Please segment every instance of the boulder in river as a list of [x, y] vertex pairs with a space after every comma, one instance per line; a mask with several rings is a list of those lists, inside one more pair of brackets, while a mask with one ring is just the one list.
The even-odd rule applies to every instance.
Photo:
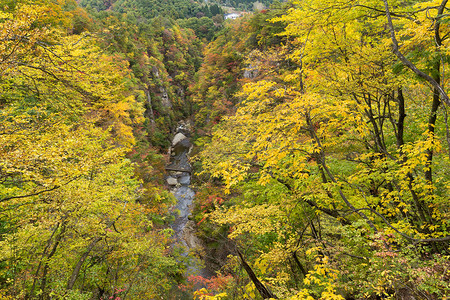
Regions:
[[188, 138], [183, 134], [184, 133], [178, 132], [174, 137], [172, 141], [172, 145], [173, 147], [179, 143], [180, 142]]
[[178, 183], [177, 179], [173, 177], [172, 178], [171, 176], [166, 179], [166, 180], [169, 186], [170, 185], [177, 185]]
[[188, 140], [190, 139], [186, 139], [182, 140], [176, 144], [171, 148], [171, 153], [175, 153], [175, 156], [183, 155], [183, 154], [187, 155], [189, 153], [191, 146], [192, 148], [192, 143]]
[[186, 175], [185, 175], [179, 178], [179, 184], [184, 185], [189, 185], [190, 183], [190, 175], [188, 174]]

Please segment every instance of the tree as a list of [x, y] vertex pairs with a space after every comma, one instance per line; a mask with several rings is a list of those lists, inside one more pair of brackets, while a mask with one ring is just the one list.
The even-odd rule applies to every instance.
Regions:
[[[99, 42], [88, 34], [76, 35], [67, 34], [60, 24], [71, 24], [70, 20], [61, 19], [54, 23], [48, 21], [49, 15], [42, 13], [59, 7], [55, 4], [37, 6], [19, 3], [13, 9], [1, 13], [0, 32], [1, 111], [0, 148], [0, 235], [0, 296], [7, 298], [49, 299], [56, 297], [67, 299], [80, 299], [127, 296], [141, 298], [154, 298], [168, 291], [178, 271], [175, 261], [166, 255], [170, 232], [153, 226], [150, 219], [152, 206], [139, 203], [143, 193], [140, 180], [135, 177], [135, 166], [125, 156], [135, 143], [133, 128], [141, 123], [143, 112], [142, 103], [137, 102], [130, 85], [133, 79], [125, 60], [118, 55], [109, 55], [99, 48]], [[154, 187], [151, 194], [162, 202], [173, 201], [167, 194]]]
[[[284, 33], [290, 42], [284, 49], [280, 47], [262, 53], [254, 52], [249, 59], [251, 65], [262, 70], [256, 78], [241, 88], [238, 109], [214, 129], [212, 141], [200, 156], [203, 170], [222, 180], [233, 196], [229, 206], [223, 206], [210, 216], [217, 224], [229, 226], [232, 232], [229, 236], [254, 252], [253, 265], [258, 266], [262, 262], [272, 267], [270, 272], [261, 267], [262, 280], [270, 281], [275, 294], [301, 298], [310, 295], [325, 298], [338, 294], [345, 296], [413, 294], [437, 298], [448, 292], [438, 270], [446, 264], [441, 258], [448, 256], [448, 183], [448, 158], [442, 150], [446, 135], [446, 123], [438, 120], [439, 91], [436, 85], [431, 92], [424, 82], [406, 72], [398, 58], [391, 50], [393, 28], [383, 31], [386, 15], [383, 3], [372, 2], [300, 1], [284, 15], [271, 21], [289, 23]], [[396, 33], [403, 43], [403, 55], [413, 61], [427, 76], [439, 81], [446, 64], [443, 12], [446, 2], [436, 5], [432, 2], [408, 6], [403, 3], [392, 2], [390, 14], [402, 25]], [[431, 268], [426, 280], [420, 273], [423, 268]], [[246, 196], [249, 189], [255, 192]]]

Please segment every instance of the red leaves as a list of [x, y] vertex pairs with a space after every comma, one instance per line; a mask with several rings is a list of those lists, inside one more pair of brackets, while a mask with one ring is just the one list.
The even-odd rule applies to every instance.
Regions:
[[189, 282], [185, 285], [179, 285], [179, 287], [182, 291], [195, 290], [198, 288], [205, 287], [209, 291], [208, 295], [212, 296], [216, 293], [224, 289], [234, 278], [230, 275], [225, 275], [219, 274], [216, 276], [214, 276], [208, 279], [199, 275], [190, 275], [187, 280]]

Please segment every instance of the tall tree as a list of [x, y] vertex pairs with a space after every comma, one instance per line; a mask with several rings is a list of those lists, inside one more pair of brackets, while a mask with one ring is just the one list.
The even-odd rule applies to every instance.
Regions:
[[[72, 35], [64, 26], [71, 23], [71, 15], [51, 17], [50, 12], [63, 11], [55, 3], [43, 1], [40, 6], [19, 3], [0, 15], [0, 70], [2, 78], [0, 85], [1, 124], [0, 147], [0, 251], [1, 255], [0, 276], [0, 294], [2, 298], [29, 299], [48, 299], [56, 297], [67, 299], [82, 299], [126, 296], [140, 298], [154, 298], [171, 288], [170, 273], [176, 274], [177, 267], [174, 260], [167, 257], [168, 232], [153, 227], [150, 217], [151, 206], [139, 203], [143, 193], [140, 182], [134, 175], [134, 166], [125, 156], [135, 143], [133, 128], [142, 122], [143, 108], [129, 87], [133, 79], [126, 61], [120, 56], [108, 55], [100, 48], [97, 40], [88, 34]], [[166, 194], [154, 188], [153, 195], [162, 201]]]
[[[448, 292], [444, 279], [437, 270], [444, 267], [450, 238], [448, 234], [448, 156], [442, 150], [446, 142], [446, 121], [439, 121], [439, 107], [446, 98], [435, 84], [431, 89], [403, 66], [410, 67], [398, 54], [401, 43], [401, 54], [426, 75], [444, 86], [442, 74], [446, 69], [446, 40], [445, 2], [429, 2], [409, 5], [395, 1], [389, 2], [388, 16], [395, 17], [396, 27], [386, 27], [386, 11], [382, 2], [330, 1], [298, 1], [286, 14], [272, 21], [289, 23], [284, 33], [291, 43], [262, 53], [254, 52], [249, 59], [254, 69], [262, 70], [253, 81], [243, 86], [239, 94], [240, 100], [236, 113], [226, 118], [214, 130], [212, 143], [202, 152], [203, 170], [222, 180], [234, 197], [229, 205], [216, 210], [211, 216], [218, 224], [232, 227], [230, 237], [254, 251], [254, 266], [261, 266], [260, 276], [273, 284], [274, 294], [304, 298], [308, 295], [325, 299], [346, 296], [411, 294], [418, 297], [438, 298]], [[426, 280], [418, 273], [424, 268], [430, 268]], [[397, 39], [392, 49], [393, 33]]]

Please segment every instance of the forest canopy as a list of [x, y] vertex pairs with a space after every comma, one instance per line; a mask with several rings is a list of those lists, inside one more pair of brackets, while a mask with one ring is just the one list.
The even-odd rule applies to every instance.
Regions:
[[164, 1], [156, 0], [111, 0], [107, 1], [101, 0], [81, 0], [80, 3], [83, 7], [93, 8], [99, 11], [110, 10], [121, 13], [125, 13], [133, 15], [137, 18], [150, 20], [155, 17], [162, 16], [166, 18], [178, 19], [194, 17], [203, 17], [201, 16], [211, 17], [219, 14], [223, 14], [223, 10], [216, 4], [203, 4], [198, 1], [184, 0], [168, 0]]
[[[196, 299], [440, 299], [450, 294], [450, 128], [448, 120], [449, 12], [447, 0], [414, 1], [330, 0], [257, 1], [267, 8], [244, 14], [235, 20], [223, 20], [224, 5], [249, 11], [256, 1], [200, 1], [88, 0], [69, 0], [0, 0], [0, 299], [165, 299], [180, 295]], [[194, 184], [196, 196], [191, 219], [194, 234], [202, 240], [203, 248], [198, 253], [214, 276], [186, 276], [188, 258], [174, 245], [172, 224], [177, 214], [174, 210], [175, 198], [169, 190], [165, 170], [171, 138], [180, 122], [192, 125]]]

